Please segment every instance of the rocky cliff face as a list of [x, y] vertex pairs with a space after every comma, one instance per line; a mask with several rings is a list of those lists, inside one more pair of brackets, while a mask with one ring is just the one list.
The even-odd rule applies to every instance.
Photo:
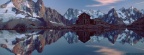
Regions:
[[125, 9], [124, 7], [118, 10], [114, 9], [114, 8], [109, 11], [107, 15], [104, 19], [106, 22], [113, 24], [124, 24], [129, 25], [133, 23], [135, 21], [141, 17], [143, 17], [143, 13], [142, 15], [143, 12], [137, 9], [138, 8], [131, 7], [127, 9]]
[[[36, 21], [37, 19], [37, 22], [41, 23], [42, 25], [46, 24], [45, 25], [44, 27], [59, 26], [65, 26], [70, 24], [71, 23], [60, 14], [55, 10], [50, 8], [45, 7], [43, 2], [42, 0], [38, 0], [35, 2], [32, 0], [10, 0], [4, 4], [3, 3], [0, 7], [0, 16], [1, 22], [8, 23], [6, 22], [11, 22], [13, 18], [14, 19], [19, 19], [19, 21], [23, 21], [23, 19], [31, 19]], [[33, 22], [32, 20], [31, 22]]]
[[117, 11], [113, 8], [113, 10], [112, 8], [104, 18], [104, 22], [105, 21], [111, 24], [118, 24], [119, 25], [124, 24], [122, 20], [121, 20]]
[[26, 13], [31, 16], [34, 17], [40, 17], [38, 18], [43, 17], [44, 17], [45, 12], [45, 8], [44, 4], [42, 0], [37, 0], [37, 2], [35, 2], [31, 0], [11, 0], [13, 4], [17, 10], [16, 12], [20, 13], [17, 11], [20, 11]]
[[46, 8], [46, 10], [45, 17], [42, 19], [46, 20], [44, 21], [48, 23], [46, 24], [51, 24], [53, 26], [62, 26], [69, 25], [71, 23], [60, 14], [55, 10], [50, 8]]

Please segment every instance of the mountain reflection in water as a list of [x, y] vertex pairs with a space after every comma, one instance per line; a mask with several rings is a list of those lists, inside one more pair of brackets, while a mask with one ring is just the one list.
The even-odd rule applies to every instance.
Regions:
[[[121, 45], [126, 44], [133, 45], [138, 43], [139, 42], [143, 43], [144, 41], [143, 36], [144, 38], [144, 31], [142, 30], [130, 30], [126, 29], [116, 30], [107, 30], [93, 29], [77, 30], [69, 30], [63, 29], [65, 30], [59, 30], [47, 29], [45, 30], [27, 30], [23, 32], [12, 30], [1, 30], [0, 33], [0, 43], [1, 47], [12, 53], [16, 54], [16, 55], [20, 54], [21, 55], [32, 55], [33, 51], [35, 50], [39, 53], [41, 53], [46, 50], [44, 50], [45, 46], [47, 47], [52, 44], [53, 43], [57, 42], [58, 40], [63, 38], [63, 39], [67, 41], [67, 43], [72, 44], [78, 43], [81, 42], [84, 44], [85, 42], [85, 44], [89, 42], [97, 42], [95, 41], [99, 42], [105, 40], [103, 39], [107, 39], [109, 43], [114, 44], [117, 42], [123, 44]], [[103, 48], [102, 45], [101, 48]], [[47, 44], [48, 46], [46, 46]], [[111, 50], [110, 48], [109, 50]]]

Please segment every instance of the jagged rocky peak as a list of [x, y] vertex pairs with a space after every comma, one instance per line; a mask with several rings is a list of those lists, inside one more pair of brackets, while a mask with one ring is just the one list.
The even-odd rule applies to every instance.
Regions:
[[126, 9], [123, 7], [119, 9], [120, 11], [125, 12]]
[[[10, 0], [4, 4], [3, 3], [0, 7], [3, 11], [4, 9], [6, 13], [7, 12], [11, 11], [15, 14], [21, 14], [27, 16], [33, 17], [37, 17], [41, 18], [44, 17], [45, 12], [45, 8], [44, 4], [42, 0], [37, 0], [37, 2], [35, 2], [32, 0]], [[0, 12], [3, 13], [5, 12]]]
[[140, 14], [140, 11], [136, 8], [132, 6], [126, 10], [128, 10], [128, 11], [134, 15], [134, 13], [138, 13], [139, 12]]
[[128, 9], [134, 9], [134, 7], [132, 6]]
[[[30, 22], [37, 23], [35, 24], [40, 24], [41, 23], [38, 19], [38, 18], [42, 18], [45, 17], [45, 8], [44, 4], [42, 0], [38, 0], [35, 2], [32, 0], [10, 0], [5, 3], [1, 5], [0, 6], [0, 19], [1, 21], [0, 22], [5, 23], [7, 23], [2, 25], [4, 26], [8, 26], [9, 27], [13, 25], [11, 24], [15, 24], [12, 26], [16, 26], [14, 25], [19, 23], [19, 20], [21, 22], [25, 20], [29, 20], [31, 21], [26, 21], [27, 23], [25, 24], [28, 24]], [[15, 21], [16, 20], [18, 21]], [[13, 23], [10, 23], [11, 22]], [[8, 25], [9, 24], [11, 25]]]
[[113, 8], [109, 11], [117, 11], [115, 10], [117, 9]]
[[70, 8], [69, 8], [64, 15], [65, 18], [69, 20], [77, 19], [79, 15], [85, 12], [86, 13], [90, 15], [91, 17], [91, 19], [100, 18], [104, 16], [104, 13], [100, 12], [102, 11], [96, 10], [90, 10], [92, 9], [88, 10], [83, 10], [85, 9], [81, 10]]
[[69, 21], [66, 19], [59, 13], [54, 9], [53, 9], [46, 7], [46, 14], [45, 12], [46, 18], [44, 18], [45, 21], [49, 23], [53, 24], [57, 26], [59, 25], [64, 26], [65, 24], [69, 24], [67, 22]]
[[133, 22], [139, 18], [144, 16], [144, 10], [141, 10], [141, 11], [136, 8], [132, 6], [128, 8], [125, 8], [123, 7], [118, 10], [117, 10], [114, 8], [110, 9], [107, 14], [105, 14], [97, 10], [81, 10], [70, 8], [69, 8], [65, 14], [64, 15], [64, 16], [66, 19], [74, 21], [77, 20], [78, 16], [82, 13], [84, 12], [90, 15], [92, 19], [93, 18], [101, 18], [107, 22], [110, 23], [114, 24], [112, 23], [121, 23], [122, 25], [123, 22], [127, 25], [131, 24]]
[[134, 11], [140, 11], [138, 9], [132, 6], [129, 8], [128, 7], [129, 10]]
[[13, 19], [22, 19], [20, 18], [26, 19], [39, 20], [43, 22], [45, 24], [47, 24], [47, 26], [52, 26], [50, 25], [55, 26], [56, 26], [60, 25], [58, 26], [63, 26], [69, 22], [70, 21], [68, 21], [60, 14], [55, 10], [50, 8], [46, 8], [42, 0], [36, 0], [38, 1], [30, 0], [10, 0], [4, 4], [0, 6], [0, 20], [2, 20], [4, 22], [8, 22]]
[[39, 5], [35, 7], [39, 7], [39, 10], [38, 14], [40, 17], [44, 17], [45, 15], [46, 9], [42, 0], [38, 0], [36, 5]]
[[71, 20], [77, 18], [79, 14], [78, 15], [79, 10], [77, 9], [69, 8], [64, 15], [65, 18], [69, 20]]
[[42, 4], [43, 4], [43, 1], [41, 0], [37, 0], [37, 3]]
[[110, 17], [112, 16], [117, 17], [118, 17], [118, 16], [117, 12], [115, 8], [112, 8], [108, 13], [107, 15]]
[[141, 10], [142, 14], [144, 14], [144, 9]]
[[116, 9], [114, 8], [113, 8], [107, 13], [116, 13]]

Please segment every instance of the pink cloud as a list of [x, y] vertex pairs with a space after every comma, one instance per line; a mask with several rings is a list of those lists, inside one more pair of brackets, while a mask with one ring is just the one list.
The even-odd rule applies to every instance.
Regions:
[[94, 51], [95, 52], [102, 53], [104, 55], [123, 55], [124, 53], [115, 49], [110, 48], [102, 46], [92, 45], [87, 45], [88, 47], [99, 48], [101, 49]]
[[95, 2], [99, 2], [100, 4], [87, 5], [87, 7], [95, 7], [108, 5], [114, 3], [116, 3], [120, 1], [124, 1], [122, 0], [94, 0]]

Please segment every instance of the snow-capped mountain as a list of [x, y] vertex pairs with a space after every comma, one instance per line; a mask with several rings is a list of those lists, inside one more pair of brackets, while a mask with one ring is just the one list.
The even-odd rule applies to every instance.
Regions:
[[65, 19], [65, 17], [64, 17], [55, 10], [50, 8], [48, 8], [46, 7], [45, 17], [42, 19], [46, 20], [44, 21], [48, 23], [46, 24], [52, 23], [48, 26], [52, 25], [53, 26], [60, 26], [69, 25], [70, 24], [69, 20]]
[[125, 18], [125, 15], [122, 14], [120, 15], [121, 12], [120, 11], [116, 11], [113, 7], [108, 13], [108, 15], [107, 13], [103, 19], [104, 21], [109, 23], [110, 24], [123, 24], [123, 21], [119, 18]]
[[[4, 16], [5, 15], [11, 15], [8, 17], [20, 18], [24, 18], [28, 16], [29, 17], [44, 17], [41, 15], [45, 12], [44, 9], [45, 9], [43, 3], [42, 4], [41, 0], [39, 0], [36, 2], [31, 1], [27, 0], [10, 0], [4, 4], [3, 3], [0, 7], [0, 15]], [[6, 17], [2, 17], [0, 18], [4, 18]]]
[[85, 12], [86, 13], [90, 15], [91, 17], [91, 19], [100, 18], [102, 18], [104, 15], [105, 14], [98, 10], [81, 10], [70, 8], [69, 8], [64, 15], [65, 18], [72, 21], [74, 24], [76, 20], [77, 20], [78, 16]]
[[144, 9], [141, 10], [141, 11], [144, 16]]
[[143, 12], [138, 10], [137, 8], [131, 7], [127, 9], [125, 9], [124, 7], [118, 10], [114, 9], [114, 8], [109, 11], [106, 17], [104, 17], [104, 20], [109, 23], [112, 24], [123, 24], [123, 23], [127, 25], [130, 25], [131, 24], [139, 18], [143, 16], [142, 12], [143, 14]]
[[70, 24], [68, 20], [66, 19], [60, 14], [55, 10], [50, 8], [45, 7], [43, 1], [41, 0], [37, 0], [36, 2], [32, 0], [10, 0], [4, 4], [0, 5], [0, 18], [2, 21], [3, 22], [8, 22], [12, 20], [13, 19], [18, 19], [21, 21], [23, 20], [20, 20], [20, 19], [24, 18], [22, 19], [28, 19], [39, 20], [41, 20], [36, 22], [39, 22], [41, 21], [47, 26], [45, 27], [49, 26], [47, 27], [52, 26], [64, 26]]
[[[1, 5], [0, 6], [0, 20], [2, 21], [0, 21], [2, 25], [1, 29], [13, 29], [18, 25], [23, 25], [27, 27], [27, 28], [31, 27], [29, 28], [35, 28], [33, 27], [38, 28], [38, 26], [42, 26], [40, 25], [41, 23], [41, 21], [36, 18], [39, 18], [44, 17], [40, 15], [43, 14], [43, 11], [40, 11], [44, 9], [44, 7], [43, 3], [40, 3], [41, 0], [39, 0], [36, 2], [35, 2], [31, 0], [32, 1], [26, 0], [10, 0], [5, 3]], [[37, 6], [40, 5], [42, 6]], [[30, 25], [27, 25], [28, 24]]]
[[76, 18], [81, 14], [85, 12], [86, 13], [90, 15], [91, 16], [91, 20], [92, 19], [103, 17], [104, 13], [102, 13], [102, 12], [98, 10], [99, 11], [95, 10], [81, 10], [69, 8], [64, 15], [65, 18], [69, 20]]
[[2, 5], [1, 4], [0, 11], [0, 18], [3, 22], [7, 22], [10, 18], [11, 19], [18, 17], [24, 18], [24, 16], [20, 14], [18, 15], [14, 12], [16, 11], [13, 11], [15, 6], [14, 6], [12, 1], [8, 1], [8, 2]]
[[80, 14], [85, 12], [86, 13], [90, 15], [91, 17], [91, 19], [100, 18], [101, 18], [106, 22], [110, 23], [111, 24], [118, 24], [116, 25], [120, 24], [124, 24], [129, 25], [131, 24], [139, 18], [144, 16], [144, 10], [141, 10], [141, 11], [136, 8], [132, 7], [128, 8], [127, 9], [123, 7], [124, 8], [122, 8], [118, 10], [117, 10], [114, 8], [113, 8], [110, 10], [109, 10], [107, 14], [105, 14], [99, 11], [95, 10], [81, 10], [69, 8], [65, 14], [64, 15], [65, 18], [69, 20], [71, 20], [71, 22], [75, 23], [75, 22]]
[[141, 18], [143, 16], [142, 13], [143, 12], [140, 12], [137, 8], [131, 7], [130, 8], [122, 10], [121, 12], [124, 14], [125, 14], [126, 18], [121, 18], [123, 19], [123, 23], [124, 22], [127, 24], [131, 24], [139, 18]]
[[36, 17], [43, 17], [45, 13], [45, 8], [44, 4], [42, 0], [38, 0], [35, 2], [31, 0], [10, 0], [12, 1], [14, 6], [15, 6], [16, 10], [19, 10], [15, 12], [22, 12], [28, 14], [29, 16]]
[[[43, 13], [45, 12], [44, 10], [45, 8], [43, 2], [42, 4], [42, 0], [37, 0], [39, 1], [35, 2], [31, 0], [10, 0], [5, 3], [1, 5], [0, 6], [0, 18], [2, 25], [1, 29], [4, 29], [2, 28], [7, 29], [13, 29], [18, 25], [22, 24], [28, 28], [28, 27], [33, 28], [35, 27], [38, 28], [38, 26], [42, 26], [38, 24], [41, 24], [41, 21], [36, 18], [40, 18], [44, 16]], [[28, 24], [30, 25], [27, 25]]]

